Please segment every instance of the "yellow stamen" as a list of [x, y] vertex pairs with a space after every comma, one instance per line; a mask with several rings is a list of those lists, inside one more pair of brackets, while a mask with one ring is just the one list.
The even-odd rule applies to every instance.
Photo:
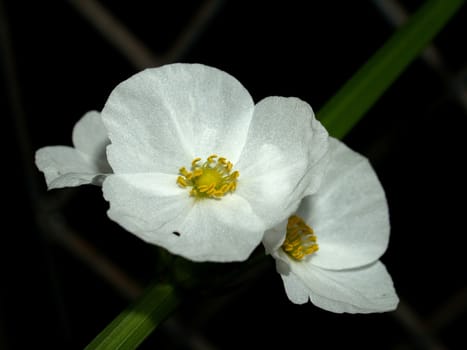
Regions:
[[199, 192], [203, 192], [202, 193], [207, 191], [209, 186], [207, 185], [201, 185], [203, 186], [199, 186], [198, 189]]
[[184, 177], [180, 176], [178, 176], [177, 180], [177, 184], [178, 184], [182, 187], [186, 187], [188, 185], [186, 179]]
[[218, 156], [214, 154], [210, 156], [207, 158], [208, 163], [213, 163], [215, 158], [219, 157]]
[[302, 260], [306, 257], [316, 252], [319, 248], [316, 237], [312, 228], [305, 223], [299, 216], [293, 215], [288, 220], [286, 237], [282, 247], [283, 251], [289, 255], [292, 258], [298, 261]]
[[198, 157], [194, 159], [193, 160], [191, 164], [193, 168], [194, 167], [195, 167], [197, 162], [198, 162], [202, 159]]
[[192, 173], [193, 175], [193, 177], [200, 177], [203, 173], [203, 169], [199, 168], [195, 168]]
[[211, 198], [218, 199], [223, 196], [236, 190], [237, 186], [237, 180], [240, 175], [238, 171], [231, 172], [233, 164], [224, 157], [220, 157], [215, 154], [211, 154], [204, 163], [200, 164], [201, 158], [197, 157], [191, 163], [191, 172], [184, 167], [180, 167], [179, 172], [180, 175], [175, 182], [182, 188], [191, 187], [190, 196], [194, 197], [197, 199]]

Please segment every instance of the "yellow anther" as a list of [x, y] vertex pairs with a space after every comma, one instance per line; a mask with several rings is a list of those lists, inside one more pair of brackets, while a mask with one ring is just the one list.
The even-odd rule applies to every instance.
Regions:
[[290, 226], [291, 229], [301, 220], [299, 216], [294, 215], [292, 216], [288, 219], [288, 226], [287, 224], [288, 228]]
[[218, 191], [223, 194], [227, 192], [228, 189], [230, 184], [224, 184]]
[[197, 189], [199, 190], [197, 191], [203, 193], [207, 191], [209, 187], [208, 185], [204, 185], [200, 186]]
[[198, 158], [193, 159], [192, 164], [191, 162], [192, 167], [195, 167], [197, 162], [198, 162], [202, 159], [200, 157], [196, 157]]
[[312, 246], [308, 247], [304, 250], [304, 252], [307, 256], [308, 255], [313, 253], [318, 250], [317, 246], [315, 245]]
[[194, 170], [193, 173], [193, 177], [196, 177], [194, 178], [201, 176], [203, 173], [203, 169], [199, 168], [198, 168]]
[[290, 243], [290, 245], [293, 249], [298, 248], [296, 249], [301, 249], [301, 244], [300, 240], [297, 235], [296, 237], [295, 237], [291, 239], [296, 239]]
[[197, 157], [191, 163], [191, 171], [188, 171], [184, 166], [179, 169], [180, 176], [176, 180], [177, 184], [182, 187], [191, 187], [190, 196], [200, 199], [211, 198], [219, 198], [227, 194], [235, 191], [237, 186], [237, 179], [240, 175], [238, 171], [231, 172], [233, 164], [224, 157], [219, 157], [215, 154], [211, 154], [204, 163], [200, 163], [201, 158]]
[[186, 187], [188, 185], [186, 179], [181, 176], [180, 175], [177, 179], [177, 184], [178, 184], [183, 187]]
[[213, 163], [215, 158], [219, 157], [215, 154], [212, 155], [207, 158], [208, 163]]
[[231, 182], [229, 185], [229, 187], [227, 191], [232, 191], [232, 192], [236, 190], [236, 182]]
[[206, 192], [206, 194], [210, 195], [216, 191], [215, 187], [215, 183], [210, 183], [212, 184], [208, 185], [205, 192]]
[[292, 258], [299, 261], [316, 252], [319, 248], [318, 244], [316, 243], [317, 239], [312, 228], [305, 223], [300, 217], [294, 215], [289, 218], [287, 226], [287, 231], [285, 240], [282, 246], [283, 251], [287, 253]]

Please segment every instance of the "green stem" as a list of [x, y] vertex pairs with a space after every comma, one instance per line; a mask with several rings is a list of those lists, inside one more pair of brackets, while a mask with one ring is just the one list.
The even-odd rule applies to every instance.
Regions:
[[119, 315], [85, 348], [86, 350], [97, 349], [134, 349], [166, 318], [178, 307], [180, 301], [174, 290], [173, 286], [165, 284], [156, 284], [149, 287], [146, 291], [135, 303], [131, 305]]
[[338, 92], [324, 106], [316, 116], [327, 129], [331, 135], [337, 138], [343, 138], [374, 104], [384, 92], [405, 69], [410, 63], [416, 59], [421, 51], [434, 37], [461, 6], [465, 0], [430, 0], [425, 3], [410, 19], [404, 26], [400, 28]]

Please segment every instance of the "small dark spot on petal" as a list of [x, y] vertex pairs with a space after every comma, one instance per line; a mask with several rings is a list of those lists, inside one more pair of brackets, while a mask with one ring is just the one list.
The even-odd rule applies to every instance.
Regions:
[[180, 236], [181, 234], [179, 232], [175, 231], [171, 233], [175, 234], [173, 235]]

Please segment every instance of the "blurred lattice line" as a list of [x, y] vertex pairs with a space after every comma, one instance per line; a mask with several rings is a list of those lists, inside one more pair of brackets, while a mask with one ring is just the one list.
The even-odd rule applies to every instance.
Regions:
[[[426, 326], [421, 318], [409, 304], [401, 300], [401, 301], [397, 309], [393, 314], [395, 318], [404, 328], [410, 336], [413, 345], [415, 345], [417, 349], [432, 350], [448, 350], [442, 343]], [[402, 344], [395, 347], [395, 350], [401, 349], [405, 349], [408, 344]]]
[[16, 59], [12, 44], [9, 23], [4, 1], [0, 0], [0, 49], [1, 57], [0, 61], [1, 67], [1, 72], [4, 78], [5, 89], [9, 106], [9, 116], [11, 117], [15, 135], [18, 141], [16, 145], [20, 151], [21, 163], [22, 169], [24, 173], [24, 180], [28, 188], [28, 194], [33, 204], [36, 204], [38, 199], [38, 190], [35, 167], [31, 161], [33, 155], [24, 107], [21, 90], [18, 77], [16, 63]]
[[[441, 350], [446, 348], [437, 337], [437, 335], [440, 329], [455, 321], [459, 315], [467, 310], [467, 291], [463, 288], [451, 298], [443, 305], [439, 306], [428, 321], [422, 320], [412, 308], [407, 304], [402, 301], [398, 309], [394, 312], [394, 316], [411, 336], [418, 348], [430, 350]], [[430, 44], [422, 53], [421, 58], [444, 82], [447, 90], [451, 93], [462, 108], [467, 112], [467, 69], [456, 74], [452, 74], [448, 68], [441, 52], [434, 44]], [[402, 26], [409, 19], [409, 14], [400, 1], [394, 0], [373, 0], [373, 2], [384, 16], [389, 23], [396, 27]], [[395, 348], [400, 349], [411, 348], [408, 344], [400, 345]]]
[[437, 306], [430, 316], [423, 320], [416, 313], [406, 302], [401, 302], [398, 308], [393, 314], [397, 320], [401, 323], [411, 336], [412, 340], [412, 344], [406, 343], [397, 345], [394, 349], [396, 350], [411, 349], [413, 344], [417, 345], [417, 349], [436, 350], [443, 350], [447, 349], [436, 336], [444, 329], [458, 322], [462, 322], [460, 319], [467, 309], [467, 286], [459, 290], [441, 305]]
[[[434, 44], [431, 44], [422, 51], [421, 57], [426, 64], [440, 77], [458, 102], [467, 113], [467, 81], [463, 81], [462, 77], [466, 77], [467, 75], [464, 71], [457, 72], [450, 72], [440, 51]], [[409, 14], [400, 1], [394, 0], [373, 0], [373, 2], [390, 24], [396, 27], [400, 27], [405, 24], [409, 17]]]
[[130, 61], [135, 68], [141, 69], [162, 64], [161, 58], [152, 53], [150, 49], [143, 44], [137, 37], [132, 34], [130, 30], [109, 11], [96, 0], [69, 0], [70, 4], [88, 20], [101, 35], [119, 51], [123, 55]]
[[142, 294], [143, 287], [124, 272], [100, 252], [89, 242], [81, 237], [82, 235], [68, 225], [59, 211], [42, 211], [37, 219], [39, 226], [44, 232], [48, 239], [58, 244], [69, 252], [73, 256], [93, 270], [100, 277], [114, 287], [117, 292], [127, 299], [133, 300]]
[[442, 304], [436, 308], [436, 309], [428, 319], [427, 324], [427, 328], [435, 332], [439, 332], [453, 323], [458, 321], [461, 315], [467, 311], [467, 286], [459, 290]]
[[88, 20], [96, 30], [124, 56], [130, 61], [135, 68], [139, 70], [145, 68], [158, 66], [179, 60], [182, 56], [194, 43], [204, 30], [209, 22], [215, 15], [221, 7], [223, 0], [205, 0], [179, 35], [168, 50], [160, 55], [157, 55], [135, 35], [105, 7], [96, 0], [69, 0], [76, 10]]
[[199, 37], [204, 31], [209, 23], [223, 6], [224, 0], [205, 0], [203, 4], [199, 8], [192, 18], [176, 39], [172, 45], [163, 56], [163, 62], [169, 63], [170, 62], [174, 62], [180, 59], [186, 52], [190, 48], [194, 45]]
[[[130, 298], [134, 298], [140, 294], [142, 288], [133, 281], [94, 248], [71, 229], [60, 217], [58, 211], [72, 196], [70, 191], [63, 191], [55, 197], [39, 195], [38, 186], [38, 174], [32, 162], [34, 152], [31, 147], [28, 127], [24, 110], [21, 91], [15, 63], [15, 56], [11, 44], [8, 23], [3, 1], [0, 1], [0, 47], [2, 54], [3, 69], [5, 80], [6, 90], [9, 94], [8, 99], [10, 106], [10, 112], [18, 142], [18, 146], [21, 151], [21, 161], [25, 175], [24, 179], [28, 185], [28, 194], [34, 211], [37, 224], [47, 239], [52, 238], [81, 260], [85, 262], [95, 271], [108, 281], [122, 294]], [[52, 215], [51, 207], [55, 209], [56, 213]]]

